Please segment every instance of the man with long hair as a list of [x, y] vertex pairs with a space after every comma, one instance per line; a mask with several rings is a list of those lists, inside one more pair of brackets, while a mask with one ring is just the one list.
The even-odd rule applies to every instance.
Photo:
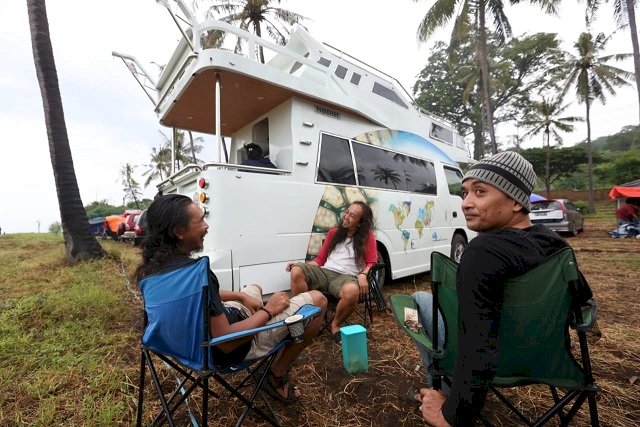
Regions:
[[[147, 276], [185, 266], [195, 261], [190, 255], [203, 249], [203, 242], [208, 229], [203, 210], [187, 196], [173, 194], [157, 197], [147, 211], [148, 232], [142, 244], [142, 263], [135, 272], [138, 282]], [[313, 304], [326, 311], [327, 299], [321, 292], [313, 291], [302, 293], [290, 299], [285, 292], [275, 292], [264, 305], [261, 288], [257, 285], [249, 285], [241, 292], [222, 290], [214, 273], [209, 270], [210, 301], [210, 333], [213, 338], [232, 333], [255, 328], [285, 319], [293, 314], [304, 304]], [[322, 326], [322, 315], [310, 321], [305, 330], [303, 341], [286, 345], [273, 363], [262, 388], [273, 397], [286, 404], [296, 402], [300, 393], [289, 379], [289, 371], [299, 353], [312, 342]], [[257, 333], [254, 335], [221, 344], [211, 349], [217, 364], [224, 365], [236, 364], [242, 361], [260, 358], [287, 336], [289, 330], [284, 326]]]
[[329, 293], [339, 300], [331, 325], [331, 333], [334, 341], [339, 342], [340, 338], [339, 328], [342, 324], [355, 309], [361, 296], [368, 292], [367, 275], [370, 269], [377, 261], [377, 250], [375, 237], [372, 230], [373, 224], [373, 214], [371, 209], [365, 202], [357, 201], [352, 203], [343, 214], [341, 224], [329, 231], [320, 251], [314, 260], [306, 263], [289, 263], [286, 270], [291, 272], [291, 288], [293, 295], [298, 295], [311, 289]]

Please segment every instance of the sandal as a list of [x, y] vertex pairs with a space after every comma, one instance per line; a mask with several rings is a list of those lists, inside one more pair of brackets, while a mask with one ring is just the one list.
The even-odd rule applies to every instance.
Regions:
[[331, 340], [337, 344], [341, 345], [341, 332], [339, 331], [331, 335]]
[[[273, 398], [286, 405], [289, 405], [298, 401], [298, 397], [296, 394], [298, 387], [293, 384], [289, 379], [288, 371], [282, 377], [276, 377], [271, 370], [262, 384], [262, 389]], [[286, 397], [280, 394], [277, 389], [281, 388], [288, 383], [287, 393]]]

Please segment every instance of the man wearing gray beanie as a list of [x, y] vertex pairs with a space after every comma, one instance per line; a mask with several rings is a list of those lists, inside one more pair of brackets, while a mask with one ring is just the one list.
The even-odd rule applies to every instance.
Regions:
[[[479, 161], [463, 176], [462, 189], [463, 197], [462, 208], [469, 229], [479, 232], [479, 236], [471, 240], [462, 255], [456, 279], [459, 309], [459, 348], [451, 388], [447, 394], [431, 388], [423, 388], [417, 396], [424, 419], [434, 426], [471, 425], [484, 406], [488, 387], [496, 373], [497, 342], [501, 305], [504, 294], [504, 282], [521, 275], [540, 264], [549, 256], [569, 245], [557, 234], [541, 224], [533, 225], [529, 219], [530, 202], [529, 197], [536, 183], [536, 175], [531, 164], [518, 153], [505, 151]], [[432, 336], [432, 295], [426, 291], [414, 294], [427, 335]], [[579, 300], [584, 303], [592, 297], [591, 290], [581, 273]], [[427, 368], [431, 361], [428, 354], [419, 348], [424, 363]], [[439, 318], [439, 337], [444, 338], [444, 325]], [[431, 378], [427, 375], [427, 385], [431, 387]]]

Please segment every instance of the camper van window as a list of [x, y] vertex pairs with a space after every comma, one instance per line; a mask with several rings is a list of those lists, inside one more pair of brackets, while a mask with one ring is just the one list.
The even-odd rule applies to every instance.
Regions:
[[453, 195], [457, 195], [462, 197], [462, 191], [461, 193], [462, 185], [462, 178], [463, 178], [462, 174], [459, 170], [447, 167], [444, 167], [445, 174], [449, 190], [449, 194]]
[[372, 92], [389, 100], [407, 109], [407, 106], [393, 89], [384, 86], [374, 81], [374, 85], [372, 91]]
[[436, 194], [436, 178], [434, 165], [428, 161], [386, 150], [366, 144], [354, 142], [353, 149], [357, 167], [359, 185], [377, 188], [425, 193], [430, 194]]
[[322, 182], [351, 185], [356, 184], [351, 153], [350, 150], [348, 140], [329, 135], [323, 134], [321, 142], [319, 163], [317, 175], [317, 181]]
[[357, 86], [357, 84], [358, 86], [361, 78], [361, 75], [355, 72], [354, 72], [350, 80], [351, 83]]
[[453, 144], [453, 132], [450, 130], [432, 122], [432, 126], [431, 130], [430, 135], [431, 136], [449, 144]]
[[328, 59], [323, 57], [320, 57], [318, 61], [318, 63], [326, 67], [329, 67], [331, 64], [331, 60]]
[[437, 194], [436, 175], [434, 164], [428, 161], [407, 156], [407, 160], [402, 165], [404, 169], [405, 178], [407, 183], [407, 191], [435, 195]]
[[335, 74], [336, 76], [342, 79], [344, 79], [347, 73], [348, 69], [345, 67], [341, 65], [339, 65], [336, 67]]

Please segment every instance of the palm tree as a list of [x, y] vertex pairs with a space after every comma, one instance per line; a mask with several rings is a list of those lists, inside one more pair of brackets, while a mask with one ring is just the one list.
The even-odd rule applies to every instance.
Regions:
[[120, 170], [120, 181], [123, 186], [123, 190], [125, 194], [125, 199], [129, 199], [135, 203], [136, 208], [139, 208], [139, 204], [138, 199], [141, 195], [138, 182], [133, 178], [133, 173], [136, 168], [127, 162]]
[[[177, 136], [174, 144], [176, 164], [175, 166], [177, 171], [181, 168], [181, 164], [185, 165], [191, 163], [197, 164], [203, 161], [195, 156], [202, 151], [204, 147], [199, 143], [205, 140], [201, 137], [193, 138], [190, 131], [189, 133], [190, 139], [189, 148], [187, 149], [185, 141], [185, 132], [181, 130], [177, 130], [176, 134]], [[159, 131], [165, 141], [161, 150], [166, 149], [168, 150], [169, 156], [168, 162], [171, 163], [171, 139], [165, 135], [162, 131]]]
[[[638, 0], [613, 0], [614, 16], [619, 28], [624, 28], [628, 26], [631, 37], [633, 52], [633, 57], [636, 87], [638, 99], [638, 112], [640, 117], [640, 50], [638, 36], [638, 32], [635, 14], [635, 7]], [[601, 3], [601, 0], [587, 0], [588, 16], [594, 16]]]
[[59, 87], [57, 74], [49, 30], [45, 0], [27, 0], [27, 7], [35, 68], [43, 103], [45, 121], [48, 138], [48, 142], [60, 212], [67, 259], [73, 262], [102, 257], [105, 253], [90, 231], [87, 216], [80, 196], [70, 148]]
[[144, 183], [145, 188], [149, 186], [152, 181], [158, 179], [162, 181], [170, 175], [171, 157], [171, 153], [169, 148], [165, 146], [157, 149], [154, 146], [151, 150], [151, 162], [145, 166], [149, 167], [142, 175], [147, 177]]
[[614, 96], [616, 92], [614, 88], [630, 84], [628, 80], [632, 79], [634, 74], [607, 64], [611, 60], [619, 61], [628, 58], [631, 54], [620, 54], [600, 56], [610, 38], [601, 33], [596, 36], [595, 41], [590, 33], [582, 32], [574, 46], [578, 52], [577, 57], [567, 52], [568, 60], [558, 68], [567, 73], [567, 77], [560, 97], [564, 97], [570, 88], [574, 87], [579, 103], [585, 103], [586, 109], [588, 161], [589, 213], [595, 213], [593, 181], [593, 158], [592, 153], [590, 111], [592, 103], [599, 99], [602, 104], [606, 104], [606, 92]]
[[[238, 26], [241, 30], [252, 31], [261, 38], [264, 30], [277, 44], [284, 45], [290, 33], [288, 26], [301, 22], [306, 17], [281, 8], [270, 6], [274, 2], [270, 0], [223, 0], [209, 7], [206, 18], [214, 18]], [[208, 41], [209, 45], [220, 46], [226, 33], [222, 32], [214, 32], [209, 35], [214, 38]], [[263, 47], [258, 45], [258, 51], [260, 62], [265, 63]], [[242, 51], [241, 41], [238, 37], [234, 50], [237, 54]]]
[[534, 101], [532, 107], [532, 112], [523, 119], [521, 125], [531, 129], [523, 135], [524, 137], [536, 135], [543, 132], [543, 145], [546, 149], [545, 176], [546, 195], [549, 197], [550, 190], [549, 186], [550, 178], [550, 138], [553, 134], [555, 140], [558, 144], [562, 144], [562, 139], [558, 131], [563, 132], [573, 132], [576, 127], [570, 123], [583, 121], [581, 117], [569, 116], [563, 117], [561, 116], [571, 104], [562, 105], [562, 99], [552, 99], [543, 96], [541, 102]]
[[[512, 33], [510, 24], [504, 12], [504, 5], [502, 0], [436, 0], [434, 4], [428, 11], [418, 27], [418, 38], [420, 42], [426, 41], [434, 32], [438, 28], [447, 24], [457, 11], [451, 38], [451, 48], [453, 52], [460, 42], [468, 38], [470, 34], [476, 34], [476, 57], [480, 66], [482, 101], [486, 122], [486, 127], [489, 132], [492, 150], [492, 154], [496, 154], [498, 149], [495, 134], [493, 119], [493, 111], [491, 105], [491, 94], [488, 53], [487, 48], [487, 29], [486, 20], [488, 12], [494, 23], [496, 36], [501, 45]], [[531, 3], [539, 4], [546, 13], [556, 14], [560, 0], [530, 0]], [[508, 0], [512, 4], [518, 4], [520, 0]]]

